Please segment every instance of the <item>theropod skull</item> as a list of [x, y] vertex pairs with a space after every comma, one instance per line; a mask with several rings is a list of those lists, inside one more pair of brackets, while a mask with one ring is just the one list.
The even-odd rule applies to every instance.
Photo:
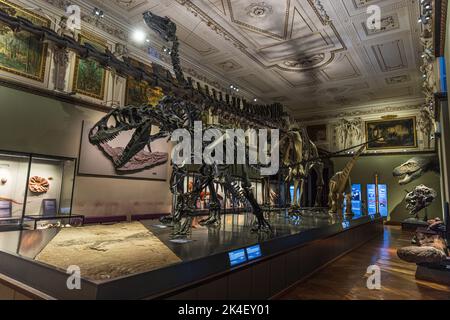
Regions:
[[437, 194], [435, 190], [424, 185], [420, 185], [415, 187], [412, 191], [408, 192], [405, 198], [406, 205], [407, 211], [408, 209], [410, 215], [417, 216], [418, 212], [427, 207], [434, 201], [437, 196]]

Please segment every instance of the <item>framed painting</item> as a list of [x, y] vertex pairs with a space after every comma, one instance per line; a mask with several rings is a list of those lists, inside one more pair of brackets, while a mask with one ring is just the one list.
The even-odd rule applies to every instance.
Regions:
[[[147, 82], [143, 81], [137, 81], [134, 79], [129, 77], [127, 80], [126, 91], [125, 104], [139, 106], [145, 104], [156, 105], [163, 96], [161, 88], [157, 87], [151, 87]], [[126, 62], [134, 67], [140, 68], [144, 71], [149, 74], [153, 74], [153, 67], [149, 65], [143, 63], [132, 58], [126, 58]]]
[[327, 132], [327, 125], [325, 124], [321, 124], [317, 125], [313, 125], [307, 126], [307, 132], [309, 137], [313, 142], [320, 143], [326, 142], [328, 141]]
[[[105, 87], [106, 71], [99, 63], [89, 58], [83, 59], [77, 56], [76, 60], [73, 87], [73, 91], [80, 94], [101, 100], [104, 98]], [[97, 49], [103, 51], [107, 48], [104, 42], [94, 36], [86, 34], [80, 34], [79, 41], [82, 45], [88, 43]]]
[[[9, 27], [4, 24], [0, 23], [0, 70], [1, 70], [38, 81], [43, 82], [45, 75], [45, 68], [47, 56], [47, 45], [37, 37], [25, 31], [21, 31], [14, 33]], [[12, 16], [25, 18], [36, 24], [41, 26], [50, 27], [50, 20], [40, 16], [15, 4], [13, 4], [5, 0], [0, 0], [0, 5], [5, 12]]]
[[148, 84], [144, 81], [140, 82], [130, 77], [127, 79], [126, 92], [126, 96], [125, 103], [126, 105], [130, 105], [139, 106], [148, 102], [147, 91], [149, 88]]
[[387, 119], [365, 122], [366, 136], [367, 141], [370, 141], [368, 145], [368, 150], [393, 149], [417, 148], [416, 121], [416, 117], [409, 117], [405, 118], [401, 118]]

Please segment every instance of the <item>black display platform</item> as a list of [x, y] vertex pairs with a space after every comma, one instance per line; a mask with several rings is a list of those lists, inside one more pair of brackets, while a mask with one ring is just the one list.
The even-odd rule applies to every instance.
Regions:
[[417, 228], [426, 227], [428, 226], [428, 223], [425, 221], [418, 219], [412, 218], [408, 218], [401, 223], [401, 227], [403, 231], [416, 231]]
[[447, 258], [439, 267], [431, 265], [423, 264], [418, 264], [417, 267], [416, 273], [415, 275], [416, 279], [428, 281], [436, 283], [450, 286], [450, 258]]
[[[273, 228], [273, 234], [256, 234], [250, 232], [253, 219], [252, 215], [243, 214], [239, 215], [224, 215], [221, 228], [194, 229], [190, 242], [183, 244], [170, 242], [170, 228], [163, 229], [159, 227], [160, 223], [156, 220], [140, 221], [176, 254], [181, 258], [182, 262], [164, 268], [105, 281], [94, 281], [82, 279], [81, 290], [68, 290], [66, 284], [68, 276], [65, 272], [32, 260], [57, 233], [58, 229], [16, 231], [0, 233], [0, 273], [5, 275], [57, 299], [135, 299], [158, 298], [237, 298], [232, 289], [228, 288], [229, 282], [254, 269], [257, 275], [252, 271], [252, 282], [248, 284], [248, 291], [243, 283], [239, 285], [237, 294], [241, 295], [246, 291], [253, 298], [269, 298], [312, 271], [379, 234], [382, 229], [382, 218], [373, 216], [354, 217], [343, 221], [335, 218], [311, 217], [292, 219], [283, 214], [276, 215], [272, 214], [271, 221]], [[234, 266], [230, 265], [229, 252], [243, 248], [247, 248], [259, 243], [262, 257]], [[295, 261], [288, 264], [291, 268], [301, 264], [301, 268], [285, 273], [284, 267], [286, 260], [285, 255], [291, 255]], [[271, 287], [251, 289], [254, 285], [261, 286], [265, 282]], [[282, 281], [270, 280], [271, 273], [275, 277], [284, 277]], [[273, 265], [271, 270], [264, 272], [264, 265]], [[303, 259], [299, 259], [299, 254], [304, 255]], [[213, 288], [212, 292], [203, 288]], [[250, 290], [260, 290], [253, 294]], [[284, 262], [275, 262], [282, 258]]]

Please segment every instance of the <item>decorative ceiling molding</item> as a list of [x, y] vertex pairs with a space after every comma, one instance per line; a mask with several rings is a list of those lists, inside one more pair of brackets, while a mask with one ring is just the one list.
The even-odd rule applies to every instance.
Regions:
[[[404, 101], [405, 95], [412, 94], [411, 98], [420, 98], [422, 82], [419, 70], [421, 46], [419, 41], [420, 29], [416, 23], [419, 12], [418, 0], [306, 0], [161, 0], [110, 0], [108, 9], [102, 22], [124, 31], [125, 38], [136, 26], [140, 26], [139, 15], [147, 9], [161, 16], [168, 16], [176, 22], [180, 31], [182, 66], [191, 77], [212, 87], [228, 88], [231, 82], [240, 87], [243, 96], [261, 101], [273, 102], [279, 98], [286, 100], [294, 115], [312, 115], [318, 112], [324, 114], [337, 110], [346, 110], [350, 107], [380, 103]], [[365, 8], [374, 3], [382, 7], [382, 29], [377, 32], [366, 32], [362, 24], [367, 16]], [[72, 0], [83, 5], [82, 9], [89, 15], [91, 9], [90, 4], [102, 5], [101, 0]], [[145, 58], [149, 53], [144, 45], [140, 47], [130, 41], [128, 44], [134, 53], [139, 47], [139, 56]], [[150, 36], [151, 44], [160, 51], [164, 43]], [[159, 54], [156, 64], [160, 60], [171, 63], [164, 54]], [[259, 79], [250, 80], [244, 76], [253, 75]], [[124, 40], [107, 37], [112, 41], [128, 42]], [[48, 2], [58, 2], [64, 0], [44, 0]], [[41, 0], [17, 0], [36, 2]], [[108, 37], [104, 31], [101, 36]], [[258, 81], [264, 82], [260, 87]]]
[[[230, 14], [232, 22], [248, 30], [281, 40], [286, 40], [288, 35], [289, 15], [291, 0], [275, 0], [278, 1], [284, 1], [286, 7], [284, 20], [283, 34], [277, 34], [257, 27], [248, 23], [236, 19], [233, 11], [233, 7], [231, 3], [231, 0], [227, 0], [228, 7]], [[254, 2], [245, 8], [246, 15], [250, 17], [256, 22], [264, 18], [269, 18], [273, 13], [273, 7], [265, 2]]]
[[381, 27], [379, 29], [375, 28], [371, 29], [369, 29], [368, 30], [366, 21], [362, 22], [361, 24], [367, 36], [377, 35], [381, 33], [387, 32], [398, 29], [400, 28], [400, 24], [398, 14], [392, 14], [383, 17], [380, 19], [380, 23]]
[[331, 20], [323, 6], [321, 2], [321, 0], [308, 0], [308, 1], [318, 15], [322, 23], [322, 24], [327, 25], [331, 23]]
[[[268, 69], [276, 68], [282, 71], [294, 72], [298, 72], [300, 68], [290, 68], [282, 63], [265, 64], [258, 58], [254, 54], [250, 52], [248, 47], [229, 32], [203, 10], [198, 6], [194, 4], [191, 0], [175, 0], [181, 5], [185, 7], [190, 12], [197, 17], [211, 29], [221, 36], [226, 40], [231, 42], [234, 46], [255, 62], [261, 67], [267, 70]], [[320, 1], [316, 0], [308, 0], [308, 2], [323, 24], [329, 26], [337, 39], [341, 47], [330, 51], [328, 55], [328, 60], [323, 64], [302, 69], [307, 70], [322, 67], [332, 62], [334, 58], [334, 54], [338, 52], [345, 51], [347, 48], [342, 38], [326, 13]], [[249, 25], [244, 25], [247, 29], [281, 39], [286, 39], [288, 33], [287, 28], [289, 24], [289, 13], [291, 0], [282, 0], [286, 1], [287, 7], [285, 23], [285, 31], [282, 37], [272, 34], [269, 35], [266, 31], [255, 28]], [[230, 12], [233, 18], [233, 11], [230, 0], [227, 0]], [[232, 19], [232, 22], [242, 25], [244, 24]], [[259, 3], [254, 3], [255, 7], [257, 7]], [[304, 57], [299, 57], [295, 59], [301, 59]], [[325, 44], [328, 41], [324, 39]], [[319, 35], [323, 38], [322, 34]]]
[[203, 23], [204, 23], [212, 30], [223, 37], [226, 40], [231, 42], [234, 46], [240, 50], [244, 51], [246, 50], [246, 46], [216, 22], [208, 16], [209, 15], [189, 0], [176, 0], [179, 4], [183, 6], [196, 17], [200, 18]]
[[420, 110], [421, 106], [420, 104], [409, 104], [407, 105], [403, 105], [378, 107], [376, 106], [360, 108], [361, 109], [350, 111], [332, 112], [328, 112], [325, 114], [315, 115], [308, 117], [296, 117], [297, 120], [303, 122], [311, 122], [319, 120], [329, 119], [350, 118], [362, 116], [384, 114], [389, 113], [409, 111], [416, 111]]
[[[115, 26], [108, 22], [94, 18], [92, 15], [81, 12], [81, 20], [100, 29], [101, 30], [119, 39], [124, 41], [128, 41], [128, 34], [122, 29], [116, 26]], [[65, 11], [66, 7], [74, 3], [68, 0], [41, 0], [55, 7]]]

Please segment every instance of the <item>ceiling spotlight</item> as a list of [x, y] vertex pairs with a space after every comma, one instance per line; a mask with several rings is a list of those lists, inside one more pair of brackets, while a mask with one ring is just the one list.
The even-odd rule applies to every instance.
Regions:
[[104, 14], [102, 10], [96, 7], [93, 10], [93, 15], [97, 17], [102, 18], [104, 17]]
[[150, 39], [147, 38], [145, 41], [148, 43], [150, 42]]
[[143, 31], [139, 29], [136, 29], [132, 34], [132, 38], [135, 42], [139, 43], [143, 43], [146, 39], [146, 33]]
[[234, 86], [232, 85], [229, 86], [231, 87], [229, 88], [234, 89]]
[[257, 98], [254, 98], [253, 101], [256, 102], [257, 102]]

